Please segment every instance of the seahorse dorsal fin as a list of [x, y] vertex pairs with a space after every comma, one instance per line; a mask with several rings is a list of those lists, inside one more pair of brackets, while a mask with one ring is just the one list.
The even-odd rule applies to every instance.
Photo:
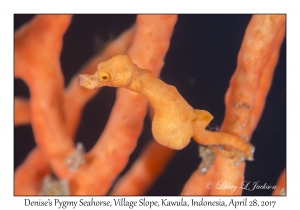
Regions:
[[195, 116], [193, 120], [191, 121], [193, 122], [198, 125], [197, 126], [197, 127], [201, 127], [201, 128], [205, 129], [205, 128], [210, 122], [213, 118], [213, 117], [208, 111], [204, 110], [200, 110], [194, 109]]

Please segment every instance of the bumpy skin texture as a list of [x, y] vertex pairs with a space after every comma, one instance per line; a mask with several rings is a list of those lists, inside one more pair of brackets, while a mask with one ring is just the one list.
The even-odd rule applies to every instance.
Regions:
[[150, 71], [138, 68], [135, 64], [133, 64], [128, 56], [124, 55], [118, 55], [105, 62], [99, 64], [96, 73], [92, 75], [83, 74], [78, 76], [80, 85], [86, 88], [91, 89], [102, 86], [121, 87], [143, 94], [148, 100], [152, 106], [155, 112], [152, 123], [152, 132], [155, 139], [161, 144], [170, 148], [179, 150], [183, 148], [189, 143], [192, 136], [198, 143], [208, 145], [212, 144], [216, 145], [221, 144], [227, 144], [244, 153], [246, 159], [252, 160], [253, 152], [253, 146], [233, 135], [222, 133], [216, 133], [205, 131], [205, 128], [213, 118], [209, 112], [202, 110], [194, 110], [178, 92], [176, 88], [163, 82], [155, 77]]

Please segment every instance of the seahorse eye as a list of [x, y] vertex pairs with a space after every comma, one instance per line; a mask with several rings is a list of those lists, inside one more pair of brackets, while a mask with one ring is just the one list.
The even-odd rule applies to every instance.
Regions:
[[109, 73], [107, 72], [100, 72], [99, 76], [99, 80], [102, 82], [109, 82], [111, 77]]

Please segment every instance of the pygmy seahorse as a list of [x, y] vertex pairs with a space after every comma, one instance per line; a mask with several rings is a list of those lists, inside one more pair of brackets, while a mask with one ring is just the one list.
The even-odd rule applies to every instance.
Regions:
[[253, 158], [254, 147], [250, 144], [246, 142], [234, 135], [218, 132], [211, 132], [204, 129], [214, 117], [208, 111], [193, 109], [179, 93], [175, 87], [167, 84], [154, 76], [151, 71], [139, 68], [135, 65], [127, 55], [119, 55], [99, 64], [96, 72], [92, 75], [83, 74], [78, 76], [80, 85], [88, 89], [105, 86], [118, 87], [122, 87], [141, 94], [147, 98], [154, 110], [154, 116], [152, 122], [152, 131], [154, 139], [161, 144], [170, 148], [179, 150], [185, 147], [190, 141], [191, 137], [201, 144], [208, 145], [227, 145], [242, 152], [245, 159], [252, 160]]

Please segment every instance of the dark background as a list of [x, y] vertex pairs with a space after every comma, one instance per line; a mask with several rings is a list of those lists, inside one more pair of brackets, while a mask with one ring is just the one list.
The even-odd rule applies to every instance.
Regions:
[[[224, 96], [229, 84], [229, 80], [236, 67], [237, 56], [245, 30], [252, 15], [179, 15], [174, 31], [161, 75], [162, 80], [176, 87], [193, 108], [208, 110], [215, 117], [209, 126], [210, 130], [221, 125], [224, 115]], [[245, 174], [245, 180], [253, 182], [258, 181], [263, 184], [275, 185], [280, 174], [286, 165], [286, 41], [284, 40], [281, 50], [279, 62], [276, 69], [271, 90], [267, 98], [266, 106], [261, 119], [252, 137], [251, 142], [256, 148], [254, 162], [247, 162]], [[99, 50], [102, 44], [117, 36], [135, 22], [136, 15], [74, 15], [70, 28], [65, 35], [63, 48], [61, 56], [61, 64], [65, 79], [65, 85], [67, 86], [71, 78], [87, 60]], [[198, 156], [198, 145], [192, 140], [188, 146], [176, 154], [154, 186], [148, 191], [147, 195], [179, 195], [184, 184], [192, 173], [198, 166], [201, 160]], [[105, 126], [115, 99], [115, 88], [104, 87], [87, 105], [83, 113], [83, 117], [76, 136], [76, 141], [83, 142], [87, 151], [92, 148]], [[35, 145], [32, 130], [30, 125], [15, 127], [14, 132], [14, 168], [22, 163], [29, 152]], [[151, 136], [151, 126], [150, 122], [146, 116], [144, 130], [140, 138], [136, 149], [130, 158], [130, 162], [120, 175], [124, 173], [138, 156], [140, 151]], [[28, 88], [22, 80], [14, 79], [14, 96], [30, 96]], [[18, 29], [21, 25], [29, 21], [34, 15], [14, 15], [14, 30]], [[254, 191], [244, 191], [242, 195], [270, 195], [272, 190], [256, 190]]]

